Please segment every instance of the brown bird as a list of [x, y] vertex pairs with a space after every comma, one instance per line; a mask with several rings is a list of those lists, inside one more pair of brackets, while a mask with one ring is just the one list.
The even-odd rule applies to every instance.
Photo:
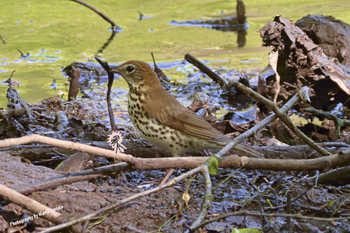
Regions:
[[144, 138], [153, 144], [167, 149], [171, 152], [173, 156], [178, 156], [182, 153], [195, 149], [210, 149], [221, 148], [229, 142], [230, 138], [218, 131], [202, 118], [183, 106], [170, 94], [163, 88], [156, 74], [153, 70], [151, 66], [144, 62], [134, 60], [123, 63], [111, 71], [121, 74], [127, 82], [129, 86], [128, 109], [130, 117], [136, 128]]

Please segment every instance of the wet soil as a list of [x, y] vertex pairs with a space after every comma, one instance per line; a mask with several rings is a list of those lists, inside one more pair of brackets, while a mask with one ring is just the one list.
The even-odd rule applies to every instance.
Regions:
[[[284, 213], [287, 193], [292, 196], [292, 213], [318, 217], [347, 216], [350, 206], [348, 199], [349, 186], [335, 187], [309, 184], [306, 180], [307, 173], [258, 171], [220, 169], [219, 175], [212, 177], [213, 185], [213, 201], [207, 219], [222, 214], [243, 210], [270, 213]], [[182, 232], [192, 224], [200, 210], [204, 189], [204, 183], [203, 179], [199, 174], [190, 185], [189, 193], [191, 198], [187, 206], [181, 198], [189, 182], [181, 182], [172, 188], [138, 199], [108, 213], [96, 220], [91, 220], [86, 226], [92, 226], [83, 232]], [[119, 176], [112, 176], [105, 178], [99, 178], [90, 182], [84, 181], [30, 194], [29, 197], [42, 203], [52, 208], [63, 207], [59, 212], [67, 219], [80, 217], [135, 194], [153, 187], [144, 183], [162, 175], [163, 171], [132, 171], [124, 174], [123, 179]], [[39, 180], [63, 174], [48, 168], [24, 163], [18, 158], [1, 153], [0, 160], [1, 168], [0, 172], [1, 184], [11, 187], [27, 184], [35, 180]], [[230, 232], [234, 228], [250, 228], [255, 227], [266, 232], [283, 232], [287, 219], [279, 217], [269, 219], [257, 216], [233, 216], [206, 225], [201, 232]], [[334, 222], [327, 222], [292, 219], [292, 232], [305, 232], [309, 229], [315, 229], [311, 232], [349, 232], [350, 226], [346, 220]], [[25, 210], [14, 204], [3, 204], [3, 210], [27, 214], [22, 216], [33, 216], [34, 213]], [[39, 218], [33, 220], [27, 227], [28, 231], [36, 226], [49, 226], [53, 224]], [[0, 231], [4, 230], [6, 223], [2, 222]], [[179, 175], [182, 171], [176, 171], [175, 176]], [[16, 221], [12, 219], [4, 219], [10, 221]]]

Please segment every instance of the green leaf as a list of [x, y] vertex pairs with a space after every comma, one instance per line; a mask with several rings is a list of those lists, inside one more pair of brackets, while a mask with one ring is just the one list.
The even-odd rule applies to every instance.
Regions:
[[236, 228], [232, 229], [231, 233], [260, 233], [263, 231], [258, 230], [260, 229], [254, 228], [247, 228], [239, 229]]
[[219, 170], [219, 162], [215, 154], [214, 154], [206, 160], [206, 163], [209, 169], [210, 176], [211, 175], [217, 175], [217, 174]]
[[334, 204], [335, 201], [330, 201], [327, 197], [326, 199], [326, 203], [329, 208], [332, 204]]

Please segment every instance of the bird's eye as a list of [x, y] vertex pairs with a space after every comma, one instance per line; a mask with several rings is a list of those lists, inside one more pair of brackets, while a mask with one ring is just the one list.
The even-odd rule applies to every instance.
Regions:
[[135, 67], [130, 65], [129, 66], [128, 65], [126, 69], [129, 73], [133, 71], [134, 71]]

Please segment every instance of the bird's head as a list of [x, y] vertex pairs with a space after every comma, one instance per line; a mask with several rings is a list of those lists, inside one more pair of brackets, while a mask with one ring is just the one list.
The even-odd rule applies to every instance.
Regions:
[[155, 73], [150, 65], [144, 62], [140, 61], [133, 60], [124, 63], [120, 65], [113, 69], [112, 68], [112, 72], [122, 75], [129, 85], [134, 86], [138, 86], [141, 84], [147, 85], [151, 85], [156, 83], [159, 82], [156, 73]]

